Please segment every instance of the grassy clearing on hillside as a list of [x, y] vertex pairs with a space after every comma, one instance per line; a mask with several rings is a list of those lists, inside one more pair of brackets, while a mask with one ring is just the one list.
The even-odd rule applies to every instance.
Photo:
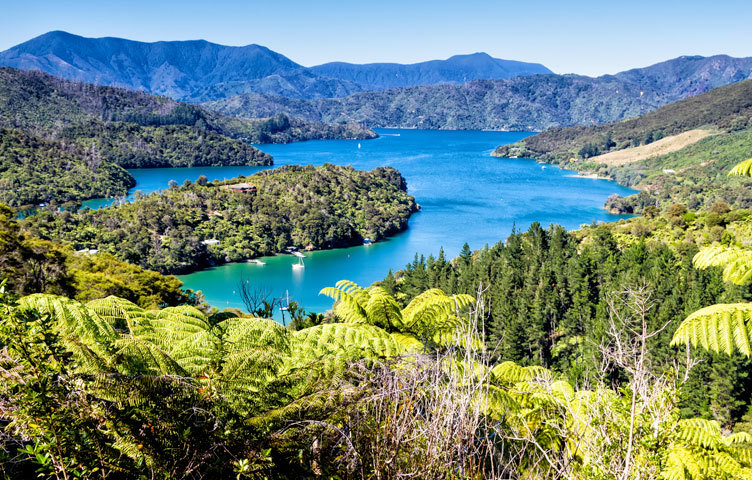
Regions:
[[705, 138], [717, 134], [717, 131], [709, 129], [694, 129], [679, 134], [666, 137], [652, 143], [596, 156], [591, 159], [593, 162], [602, 163], [611, 166], [620, 166], [676, 152]]
[[736, 164], [752, 156], [752, 128], [740, 131], [710, 136], [673, 153], [659, 156], [619, 167], [610, 167], [604, 164], [592, 168], [597, 174], [610, 177], [621, 183], [635, 187], [650, 193], [664, 207], [674, 203], [680, 203], [693, 210], [708, 208], [716, 201], [723, 200], [735, 208], [752, 208], [752, 182], [748, 179], [727, 177], [728, 172]]

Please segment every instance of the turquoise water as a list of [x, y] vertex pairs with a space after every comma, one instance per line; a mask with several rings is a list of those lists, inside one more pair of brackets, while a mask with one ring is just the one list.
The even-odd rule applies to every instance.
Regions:
[[[488, 156], [497, 145], [514, 142], [530, 134], [515, 132], [394, 130], [379, 130], [380, 138], [367, 141], [314, 141], [282, 145], [261, 145], [262, 149], [274, 156], [276, 165], [334, 163], [364, 169], [386, 166], [396, 167], [407, 180], [409, 193], [414, 196], [423, 209], [411, 218], [408, 230], [388, 240], [369, 246], [308, 253], [304, 269], [293, 269], [294, 257], [287, 255], [264, 258], [266, 266], [244, 263], [230, 264], [181, 276], [186, 287], [202, 291], [210, 303], [218, 308], [243, 306], [237, 292], [238, 281], [248, 281], [281, 296], [288, 292], [291, 297], [309, 311], [324, 311], [332, 306], [330, 299], [317, 295], [320, 289], [346, 278], [364, 286], [383, 278], [390, 268], [396, 270], [404, 267], [417, 254], [437, 254], [442, 247], [449, 258], [456, 256], [466, 241], [473, 250], [505, 239], [514, 227], [525, 230], [534, 220], [546, 225], [553, 223], [572, 228], [595, 221], [612, 221], [621, 217], [608, 214], [602, 207], [609, 194], [629, 195], [635, 192], [609, 181], [577, 177], [573, 172], [538, 164], [530, 159], [499, 159]], [[185, 179], [195, 180], [202, 173], [210, 179], [230, 178], [239, 174], [249, 175], [260, 168], [215, 167], [177, 169], [133, 170], [139, 189], [146, 193], [166, 186], [171, 178], [181, 184]]]

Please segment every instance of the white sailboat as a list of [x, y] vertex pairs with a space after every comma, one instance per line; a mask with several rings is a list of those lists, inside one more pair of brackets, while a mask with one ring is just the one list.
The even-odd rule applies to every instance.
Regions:
[[292, 265], [293, 270], [294, 269], [300, 269], [305, 268], [305, 266], [303, 260], [306, 256], [301, 253], [296, 251], [292, 252], [291, 252], [294, 256], [298, 257], [298, 263]]

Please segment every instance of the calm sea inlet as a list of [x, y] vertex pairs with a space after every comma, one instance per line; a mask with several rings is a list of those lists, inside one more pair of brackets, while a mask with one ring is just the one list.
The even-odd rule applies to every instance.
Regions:
[[[408, 230], [387, 240], [368, 246], [306, 253], [305, 268], [291, 268], [298, 260], [290, 254], [261, 258], [265, 265], [249, 263], [233, 263], [180, 276], [186, 288], [202, 291], [209, 303], [219, 308], [243, 306], [236, 286], [243, 280], [270, 291], [275, 296], [288, 296], [309, 311], [323, 312], [331, 307], [331, 299], [317, 294], [321, 288], [334, 285], [339, 279], [348, 279], [365, 286], [384, 278], [388, 271], [401, 269], [417, 255], [437, 255], [442, 247], [447, 258], [454, 258], [466, 242], [473, 250], [505, 239], [513, 229], [524, 230], [537, 221], [543, 225], [560, 224], [570, 229], [599, 221], [612, 221], [621, 217], [607, 213], [603, 208], [606, 198], [613, 193], [628, 195], [636, 192], [610, 181], [579, 177], [575, 173], [528, 159], [500, 159], [489, 156], [495, 146], [514, 142], [531, 134], [525, 132], [439, 131], [394, 129], [379, 129], [380, 138], [366, 141], [346, 140], [300, 142], [284, 145], [259, 145], [261, 149], [273, 155], [276, 166], [295, 164], [301, 165], [330, 163], [364, 169], [390, 165], [399, 170], [406, 179], [409, 192], [423, 208], [411, 217]], [[211, 180], [232, 178], [240, 174], [248, 176], [267, 167], [194, 167], [162, 169], [135, 169], [131, 171], [137, 182], [135, 189], [147, 193], [166, 188], [170, 179], [181, 183], [205, 175]], [[109, 203], [103, 200], [86, 202], [91, 208]]]

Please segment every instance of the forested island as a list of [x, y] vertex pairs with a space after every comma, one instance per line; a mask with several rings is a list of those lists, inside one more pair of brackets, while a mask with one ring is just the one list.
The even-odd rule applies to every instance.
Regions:
[[[364, 239], [378, 240], [405, 229], [410, 215], [419, 209], [413, 197], [406, 193], [407, 186], [401, 175], [392, 168], [378, 168], [369, 172], [327, 164], [320, 167], [287, 166], [246, 177], [220, 182], [208, 182], [204, 176], [191, 183], [137, 198], [135, 202], [101, 210], [59, 211], [52, 209], [41, 211], [22, 222], [23, 228], [36, 237], [67, 243], [75, 249], [94, 249], [111, 254], [120, 260], [164, 273], [186, 272], [202, 267], [282, 252], [288, 247], [303, 249], [327, 249], [362, 244]], [[247, 184], [250, 191], [235, 191], [230, 187], [239, 183]]]

